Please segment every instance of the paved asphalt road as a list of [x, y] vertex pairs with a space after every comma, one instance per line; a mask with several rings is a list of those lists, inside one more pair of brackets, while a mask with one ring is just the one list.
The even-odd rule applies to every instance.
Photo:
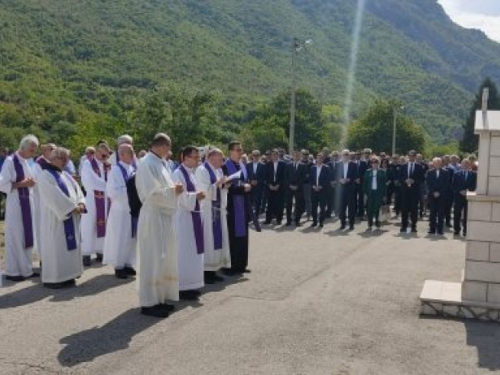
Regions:
[[198, 304], [179, 303], [177, 312], [164, 321], [141, 316], [138, 311], [135, 283], [116, 280], [108, 267], [94, 267], [84, 273], [75, 290], [50, 291], [31, 281], [14, 285], [6, 282], [0, 290], [0, 374], [205, 374], [378, 374], [385, 375], [424, 374], [488, 374], [500, 368], [500, 324], [420, 318], [418, 297], [425, 279], [460, 281], [465, 242], [448, 237], [444, 240], [426, 238], [425, 222], [421, 224], [418, 237], [400, 236], [394, 222], [378, 234], [365, 233], [366, 224], [360, 224], [354, 233], [340, 233], [336, 222], [330, 222], [321, 230], [265, 227], [263, 233], [252, 233], [250, 266], [253, 272], [242, 279], [228, 278], [224, 284], [208, 288]]

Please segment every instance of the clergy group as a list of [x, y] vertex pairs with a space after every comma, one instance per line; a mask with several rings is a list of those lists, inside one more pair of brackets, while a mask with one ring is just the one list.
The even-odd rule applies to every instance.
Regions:
[[[93, 262], [100, 262], [113, 268], [115, 276], [121, 280], [136, 276], [141, 314], [165, 319], [175, 308], [172, 302], [182, 300], [197, 301], [205, 285], [225, 281], [222, 275], [238, 276], [248, 272], [248, 224], [252, 217], [250, 191], [246, 167], [242, 160], [242, 145], [238, 142], [230, 142], [227, 157], [220, 149], [212, 147], [205, 149], [202, 162], [199, 148], [194, 146], [183, 147], [178, 168], [172, 168], [171, 154], [172, 142], [168, 135], [159, 132], [151, 141], [149, 151], [135, 155], [132, 137], [125, 135], [118, 138], [116, 150], [112, 150], [106, 141], [101, 141], [94, 147], [88, 147], [81, 159], [77, 174], [67, 170], [71, 161], [69, 149], [50, 144], [40, 146], [37, 137], [29, 135], [22, 139], [18, 150], [5, 159], [0, 175], [0, 191], [6, 194], [5, 225], [5, 279], [15, 282], [40, 277], [44, 287], [55, 289], [77, 286], [77, 280]], [[41, 273], [35, 272], [32, 263], [32, 251], [39, 253]]]

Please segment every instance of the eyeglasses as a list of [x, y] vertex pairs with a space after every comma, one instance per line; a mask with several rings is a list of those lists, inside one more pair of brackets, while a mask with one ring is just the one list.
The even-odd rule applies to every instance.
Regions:
[[233, 150], [233, 151], [238, 152], [242, 152], [243, 151], [242, 148], [236, 148], [234, 149]]

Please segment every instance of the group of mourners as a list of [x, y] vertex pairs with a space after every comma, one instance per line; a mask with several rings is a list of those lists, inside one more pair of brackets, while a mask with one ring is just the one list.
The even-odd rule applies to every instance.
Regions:
[[[240, 276], [248, 271], [249, 222], [260, 232], [259, 216], [265, 212], [264, 226], [275, 220], [281, 226], [286, 210], [286, 226], [300, 226], [304, 217], [312, 220], [311, 227], [323, 227], [325, 220], [337, 216], [340, 220], [340, 230], [353, 230], [357, 219], [367, 219], [369, 231], [381, 228], [380, 212], [394, 204], [395, 215], [401, 215], [401, 232], [417, 232], [417, 220], [430, 210], [429, 233], [441, 235], [445, 226], [450, 227], [453, 210], [455, 236], [467, 233], [467, 193], [475, 191], [477, 164], [473, 156], [460, 161], [457, 156], [436, 158], [429, 163], [413, 150], [406, 156], [375, 154], [369, 149], [359, 152], [322, 150], [313, 156], [306, 150], [296, 150], [289, 156], [277, 148], [262, 155], [257, 149], [251, 153], [251, 162], [245, 156], [240, 142], [230, 142], [227, 156], [217, 147], [184, 146], [177, 163], [172, 158], [172, 143], [167, 134], [159, 133], [151, 140], [149, 151], [134, 152], [132, 136], [124, 135], [117, 139], [114, 152], [106, 141], [101, 141], [94, 147], [87, 147], [76, 172], [68, 149], [51, 144], [40, 145], [36, 137], [30, 134], [22, 139], [18, 150], [3, 160], [0, 175], [0, 191], [6, 194], [5, 225], [6, 279], [15, 283], [39, 276], [45, 287], [56, 289], [74, 286], [86, 267], [97, 261], [112, 266], [117, 278], [125, 279], [136, 276], [142, 314], [164, 318], [175, 308], [170, 302], [181, 300], [198, 300], [205, 285], [225, 281], [222, 275]], [[39, 252], [41, 275], [32, 268], [32, 250]]]
[[417, 233], [417, 221], [429, 212], [429, 234], [443, 234], [444, 227], [453, 228], [455, 236], [466, 235], [467, 225], [467, 194], [476, 190], [477, 161], [475, 156], [471, 155], [461, 161], [457, 155], [435, 158], [427, 163], [420, 154], [410, 150], [406, 156], [381, 154], [375, 155], [370, 148], [357, 152], [346, 150], [339, 152], [323, 149], [314, 156], [306, 150], [297, 150], [287, 157], [282, 149], [275, 149], [262, 155], [259, 150], [254, 150], [246, 162], [250, 182], [252, 186], [251, 196], [254, 215], [258, 216], [265, 213], [265, 224], [271, 224], [274, 219], [281, 226], [286, 212], [285, 226], [300, 226], [302, 218], [312, 220], [311, 227], [322, 227], [326, 219], [336, 217], [340, 219], [340, 230], [353, 230], [356, 222], [367, 219], [368, 230], [376, 230], [381, 227], [380, 215], [389, 216], [392, 203], [396, 216], [401, 216], [401, 232]]
[[[224, 281], [220, 272], [230, 276], [239, 276], [248, 272], [248, 224], [251, 219], [250, 197], [251, 186], [247, 181], [247, 170], [241, 162], [242, 148], [239, 142], [230, 143], [228, 158], [216, 147], [205, 148], [202, 156], [197, 146], [183, 147], [180, 164], [175, 164], [170, 160], [172, 143], [168, 135], [161, 133], [152, 138], [149, 152], [141, 152], [141, 158], [136, 157], [131, 136], [125, 135], [118, 138], [116, 151], [112, 152], [109, 144], [102, 140], [94, 147], [87, 148], [79, 167], [79, 177], [67, 171], [71, 151], [52, 144], [41, 145], [42, 154], [38, 158], [39, 140], [31, 134], [22, 139], [19, 149], [5, 159], [0, 174], [0, 190], [6, 194], [5, 225], [5, 245], [6, 253], [5, 278], [16, 283], [39, 276], [45, 287], [57, 289], [76, 285], [75, 281], [92, 262], [101, 262], [114, 268], [116, 276], [122, 280], [136, 275], [142, 314], [163, 318], [167, 317], [174, 307], [170, 302], [181, 300], [198, 300], [204, 285]], [[33, 270], [32, 254], [34, 250], [39, 252], [41, 275]]]

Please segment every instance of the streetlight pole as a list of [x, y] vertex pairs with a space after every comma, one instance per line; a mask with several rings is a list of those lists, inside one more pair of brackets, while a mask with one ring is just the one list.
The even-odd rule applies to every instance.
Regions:
[[397, 109], [404, 110], [404, 106], [402, 106], [398, 108], [396, 107], [394, 107], [393, 112], [394, 116], [393, 117], [393, 126], [392, 145], [392, 155], [395, 155], [396, 153], [396, 139], [397, 119]]
[[298, 48], [301, 46], [297, 38], [294, 38], [292, 48], [292, 76], [291, 99], [290, 111], [289, 146], [289, 152], [291, 156], [295, 146], [295, 125], [296, 103], [296, 63]]

